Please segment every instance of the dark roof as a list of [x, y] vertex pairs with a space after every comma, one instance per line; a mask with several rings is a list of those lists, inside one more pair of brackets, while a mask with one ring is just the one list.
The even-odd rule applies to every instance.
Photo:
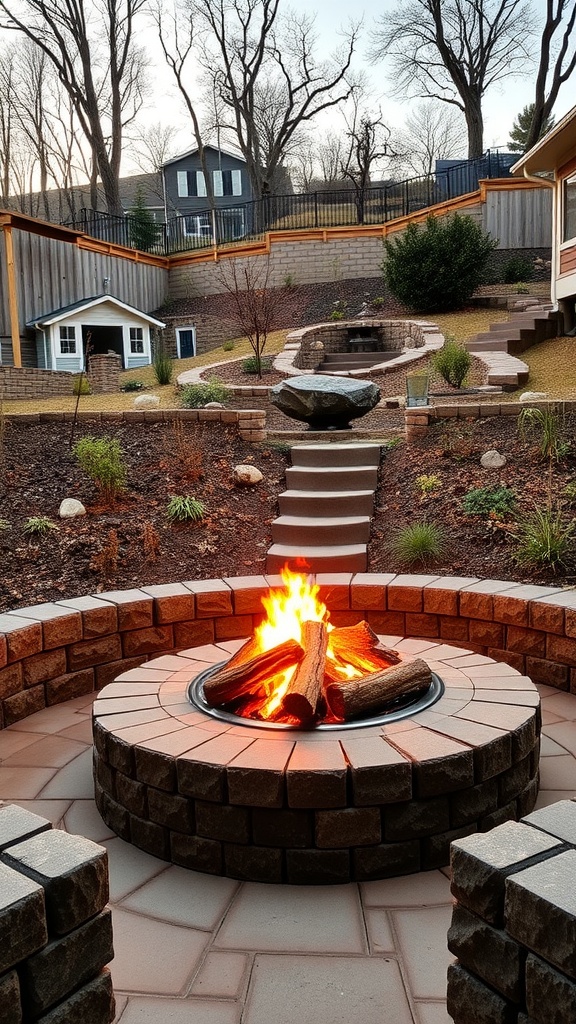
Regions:
[[[226, 147], [223, 147], [211, 145], [205, 145], [204, 149], [223, 154], [234, 158], [244, 163], [246, 162], [244, 157], [240, 151], [235, 151]], [[177, 162], [198, 152], [198, 148], [197, 146], [189, 150], [164, 162], [163, 166], [165, 167]]]
[[29, 328], [34, 328], [39, 324], [65, 316], [73, 311], [87, 307], [96, 302], [110, 300], [114, 303], [119, 303], [122, 307], [130, 309], [144, 317], [159, 322], [158, 318], [144, 311], [132, 306], [123, 300], [109, 293], [100, 293], [98, 295], [87, 297], [65, 306], [54, 309], [35, 317], [25, 325]]

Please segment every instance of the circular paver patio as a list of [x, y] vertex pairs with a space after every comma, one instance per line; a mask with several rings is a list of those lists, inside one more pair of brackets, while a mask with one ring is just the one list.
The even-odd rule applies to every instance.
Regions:
[[[367, 883], [316, 887], [246, 883], [198, 873], [167, 864], [127, 844], [108, 829], [99, 817], [93, 800], [91, 714], [92, 697], [82, 697], [38, 713], [0, 732], [0, 800], [15, 802], [46, 817], [61, 828], [99, 842], [108, 849], [116, 957], [111, 966], [117, 1002], [117, 1019], [124, 1024], [307, 1024], [347, 1024], [353, 1018], [365, 1024], [382, 1024], [383, 1014], [395, 1024], [451, 1024], [445, 1008], [445, 969], [451, 958], [446, 949], [446, 934], [452, 910], [447, 871], [437, 871]], [[541, 685], [543, 724], [540, 792], [537, 807], [576, 795], [576, 696]]]

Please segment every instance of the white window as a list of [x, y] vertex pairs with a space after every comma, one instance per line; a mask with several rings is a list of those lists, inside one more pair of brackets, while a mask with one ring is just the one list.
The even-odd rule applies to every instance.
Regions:
[[177, 171], [177, 188], [179, 197], [204, 197], [207, 195], [204, 175], [202, 171]]
[[71, 355], [76, 354], [76, 330], [74, 326], [62, 326], [59, 328], [60, 348], [61, 355]]
[[212, 232], [209, 213], [197, 215], [189, 215], [184, 217], [184, 232], [186, 236], [201, 237], [211, 238]]
[[132, 354], [139, 354], [144, 352], [144, 346], [143, 327], [130, 327], [129, 331], [130, 335], [130, 350]]
[[564, 220], [563, 241], [567, 241], [576, 237], [576, 175], [564, 181], [563, 199], [564, 201]]
[[214, 196], [223, 196], [232, 195], [237, 196], [242, 194], [242, 189], [241, 170], [216, 170], [213, 172], [214, 192]]

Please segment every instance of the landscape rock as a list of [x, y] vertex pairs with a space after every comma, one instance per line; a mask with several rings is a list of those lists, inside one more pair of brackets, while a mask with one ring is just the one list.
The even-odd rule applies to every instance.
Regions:
[[494, 449], [492, 449], [483, 454], [480, 461], [483, 468], [490, 469], [499, 469], [506, 465], [507, 461], [506, 457]]
[[74, 498], [65, 498], [61, 503], [59, 509], [59, 516], [62, 518], [72, 518], [85, 515], [86, 513], [86, 508], [80, 501]]
[[157, 395], [140, 395], [135, 398], [133, 404], [135, 409], [154, 409], [160, 407], [160, 399]]
[[525, 403], [547, 400], [548, 397], [547, 393], [531, 391], [527, 391], [520, 396], [519, 401]]
[[256, 484], [263, 480], [263, 474], [255, 466], [246, 464], [241, 464], [234, 467], [233, 474], [234, 483], [243, 486], [255, 485]]
[[210, 402], [205, 404], [204, 408], [209, 409], [220, 409], [225, 407], [222, 403], [214, 401], [215, 402]]
[[364, 416], [378, 404], [380, 397], [380, 391], [372, 381], [314, 375], [302, 375], [282, 382], [270, 389], [270, 401], [289, 417], [309, 423], [311, 430], [331, 430], [348, 428], [351, 420]]

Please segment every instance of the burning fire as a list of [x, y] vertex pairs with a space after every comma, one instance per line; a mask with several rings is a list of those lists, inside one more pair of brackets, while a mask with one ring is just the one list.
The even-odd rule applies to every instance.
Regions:
[[[330, 664], [332, 677], [343, 681], [357, 679], [381, 667], [381, 659], [371, 658], [369, 652], [357, 653], [355, 667], [342, 657], [342, 652], [332, 643], [331, 636], [335, 627], [329, 622], [329, 612], [324, 603], [317, 598], [321, 587], [310, 582], [307, 576], [292, 572], [286, 565], [280, 572], [285, 588], [272, 591], [261, 600], [268, 617], [255, 630], [250, 646], [250, 656], [271, 650], [286, 641], [293, 640], [300, 644], [302, 640], [302, 625], [308, 621], [325, 623], [328, 634], [328, 644], [326, 656]], [[294, 665], [272, 676], [263, 685], [259, 694], [245, 703], [238, 713], [245, 717], [254, 717], [267, 720], [291, 721], [290, 716], [277, 714], [298, 666]]]

